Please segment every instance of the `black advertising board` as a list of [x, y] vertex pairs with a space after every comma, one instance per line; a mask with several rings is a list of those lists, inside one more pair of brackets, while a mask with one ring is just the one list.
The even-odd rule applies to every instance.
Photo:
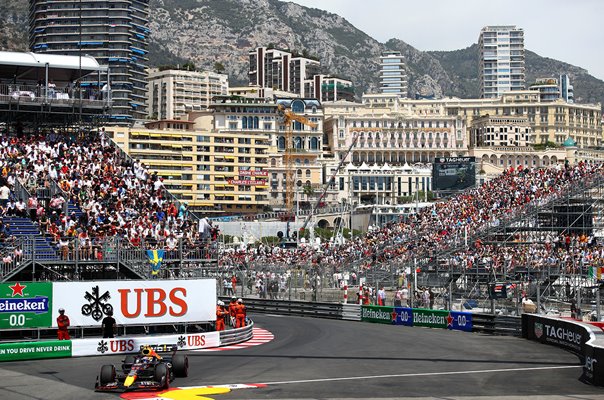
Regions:
[[475, 187], [476, 175], [475, 165], [476, 163], [475, 157], [435, 157], [433, 165], [433, 191], [455, 191]]
[[575, 321], [556, 318], [550, 318], [532, 314], [522, 314], [522, 336], [530, 340], [534, 340], [542, 343], [556, 346], [572, 352], [579, 356], [583, 365], [583, 372], [581, 379], [589, 383], [600, 386], [604, 386], [604, 348], [596, 343], [604, 343], [604, 332], [599, 328]]

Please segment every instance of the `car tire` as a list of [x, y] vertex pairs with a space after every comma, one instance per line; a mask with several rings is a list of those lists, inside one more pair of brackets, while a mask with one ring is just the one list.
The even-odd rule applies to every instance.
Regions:
[[135, 357], [132, 355], [127, 355], [124, 360], [122, 365], [122, 369], [125, 371], [129, 371], [131, 369], [132, 365], [135, 361]]
[[162, 388], [165, 389], [169, 387], [169, 374], [167, 365], [163, 363], [160, 363], [155, 366], [154, 377], [155, 381], [159, 383], [161, 383], [162, 379], [164, 379], [164, 384]]
[[104, 386], [110, 383], [115, 382], [116, 372], [116, 368], [112, 365], [102, 365], [99, 378], [99, 382], [101, 386]]
[[175, 377], [188, 377], [188, 370], [189, 364], [187, 356], [182, 354], [176, 354], [172, 359], [172, 369]]

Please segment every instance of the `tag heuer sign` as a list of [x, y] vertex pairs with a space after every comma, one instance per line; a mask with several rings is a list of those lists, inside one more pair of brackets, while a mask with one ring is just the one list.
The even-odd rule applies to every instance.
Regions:
[[534, 327], [534, 331], [535, 335], [537, 338], [541, 338], [543, 334], [543, 324], [541, 323], [535, 322]]

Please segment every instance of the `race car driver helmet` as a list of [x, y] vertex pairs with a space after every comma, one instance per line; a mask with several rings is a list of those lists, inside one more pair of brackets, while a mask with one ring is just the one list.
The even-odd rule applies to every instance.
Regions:
[[149, 346], [145, 346], [141, 351], [141, 355], [142, 353], [143, 357], [149, 357], [154, 358], [152, 357], [157, 357], [157, 353], [154, 351], [152, 347]]
[[225, 305], [224, 302], [219, 300], [217, 303], [218, 306], [224, 306]]

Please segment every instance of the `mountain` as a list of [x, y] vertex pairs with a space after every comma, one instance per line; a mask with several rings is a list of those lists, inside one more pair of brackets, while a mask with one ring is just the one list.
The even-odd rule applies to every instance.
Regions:
[[[230, 77], [231, 85], [245, 85], [248, 81], [248, 52], [259, 46], [269, 46], [307, 53], [320, 59], [323, 72], [351, 79], [359, 95], [364, 92], [375, 92], [378, 86], [379, 55], [385, 50], [398, 50], [406, 56], [409, 79], [409, 94], [467, 97], [478, 97], [478, 48], [476, 44], [462, 50], [421, 52], [400, 39], [392, 39], [385, 43], [380, 43], [355, 27], [339, 15], [278, 0], [150, 0], [150, 64], [154, 66], [183, 64], [192, 61], [199, 69], [212, 70], [221, 63]], [[534, 78], [555, 76], [561, 73], [568, 73], [574, 86], [576, 102], [604, 102], [604, 82], [591, 76], [582, 68], [541, 56], [526, 50], [527, 83], [534, 82]], [[25, 51], [27, 47], [27, 2], [20, 0], [3, 0], [0, 4], [0, 49]]]

